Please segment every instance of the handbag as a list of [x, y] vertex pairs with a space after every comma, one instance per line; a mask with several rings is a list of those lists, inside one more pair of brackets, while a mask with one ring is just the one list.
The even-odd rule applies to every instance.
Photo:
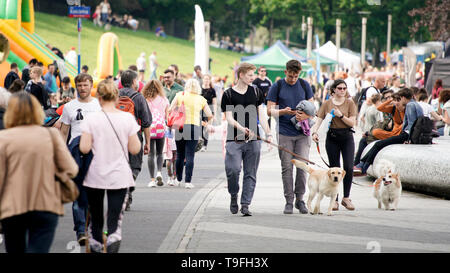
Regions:
[[79, 191], [77, 186], [73, 180], [65, 173], [58, 170], [58, 166], [55, 159], [56, 155], [55, 143], [53, 134], [51, 132], [49, 128], [49, 133], [52, 139], [53, 151], [54, 164], [55, 164], [57, 170], [55, 174], [55, 180], [60, 186], [61, 200], [62, 204], [70, 203], [76, 201], [79, 195]]
[[[178, 129], [178, 130], [183, 128], [186, 118], [185, 112], [185, 108], [184, 101], [182, 101], [180, 106], [175, 107], [171, 113], [169, 114], [168, 123], [168, 127], [170, 127], [174, 129]], [[183, 95], [184, 97], [184, 93], [183, 91]]]

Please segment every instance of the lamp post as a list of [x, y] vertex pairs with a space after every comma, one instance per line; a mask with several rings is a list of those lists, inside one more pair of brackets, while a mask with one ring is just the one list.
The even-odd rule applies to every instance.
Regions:
[[339, 58], [340, 44], [341, 26], [341, 19], [336, 19], [336, 49], [337, 47], [336, 55], [337, 67], [337, 71], [339, 71]]
[[391, 55], [391, 36], [392, 20], [392, 16], [390, 13], [388, 16], [388, 23], [387, 40], [387, 45], [386, 60], [386, 64], [390, 64], [391, 62], [390, 53]]
[[307, 59], [309, 60], [311, 58], [312, 44], [312, 31], [313, 19], [312, 17], [308, 17], [307, 22], [308, 31], [307, 36]]

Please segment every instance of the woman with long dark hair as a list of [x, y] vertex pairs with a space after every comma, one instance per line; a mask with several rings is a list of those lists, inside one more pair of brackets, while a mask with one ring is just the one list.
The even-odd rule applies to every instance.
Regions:
[[[211, 76], [207, 74], [206, 73], [203, 77], [202, 88], [202, 93], [201, 95], [206, 99], [209, 106], [212, 111], [213, 119], [212, 123], [213, 121], [214, 123], [214, 119], [216, 112], [217, 114], [217, 96], [215, 90], [212, 85]], [[202, 152], [205, 152], [207, 148], [208, 142], [208, 138], [209, 136], [208, 131], [204, 125], [207, 123], [208, 119], [204, 112], [202, 112], [202, 137], [204, 141], [203, 147], [201, 149]]]
[[[313, 139], [316, 143], [320, 140], [317, 132], [326, 115], [334, 110], [334, 115], [328, 132], [326, 138], [326, 149], [330, 167], [340, 167], [340, 159], [342, 154], [344, 168], [346, 174], [343, 181], [344, 191], [344, 195], [341, 204], [349, 210], [354, 210], [355, 208], [349, 197], [353, 178], [353, 160], [355, 151], [355, 147], [353, 135], [353, 128], [356, 124], [357, 108], [353, 100], [347, 97], [347, 83], [343, 80], [339, 79], [334, 81], [330, 89], [332, 98], [323, 103], [317, 115], [317, 121], [311, 130]], [[337, 198], [333, 210], [338, 210], [339, 204]]]
[[437, 79], [433, 87], [432, 92], [432, 99], [436, 99], [439, 98], [439, 95], [441, 91], [443, 88], [442, 80], [441, 79]]

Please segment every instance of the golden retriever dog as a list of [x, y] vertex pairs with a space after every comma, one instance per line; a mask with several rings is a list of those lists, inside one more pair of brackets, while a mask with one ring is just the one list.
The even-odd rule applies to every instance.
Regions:
[[378, 178], [373, 184], [374, 188], [374, 196], [378, 201], [378, 208], [381, 209], [383, 204], [386, 210], [396, 210], [398, 205], [399, 200], [401, 195], [402, 189], [401, 181], [399, 175], [389, 170], [385, 175]]
[[[308, 180], [309, 195], [307, 202], [307, 207], [311, 214], [322, 214], [320, 211], [320, 203], [324, 196], [330, 197], [330, 202], [327, 215], [332, 216], [332, 209], [338, 193], [339, 189], [339, 185], [341, 184], [346, 173], [342, 168], [331, 168], [328, 170], [317, 170], [310, 167], [302, 161], [297, 160], [293, 159], [291, 162], [298, 168], [301, 169], [310, 174]], [[311, 203], [314, 198], [318, 193], [314, 210], [311, 209]]]

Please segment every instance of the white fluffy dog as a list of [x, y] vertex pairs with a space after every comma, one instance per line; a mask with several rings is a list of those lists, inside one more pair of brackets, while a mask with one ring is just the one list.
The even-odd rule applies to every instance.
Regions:
[[401, 181], [398, 173], [395, 172], [395, 165], [391, 162], [386, 160], [382, 160], [377, 164], [377, 168], [374, 173], [379, 175], [379, 177], [374, 183], [374, 196], [378, 201], [378, 208], [381, 209], [383, 204], [386, 210], [397, 210], [399, 200], [401, 195], [402, 189]]

